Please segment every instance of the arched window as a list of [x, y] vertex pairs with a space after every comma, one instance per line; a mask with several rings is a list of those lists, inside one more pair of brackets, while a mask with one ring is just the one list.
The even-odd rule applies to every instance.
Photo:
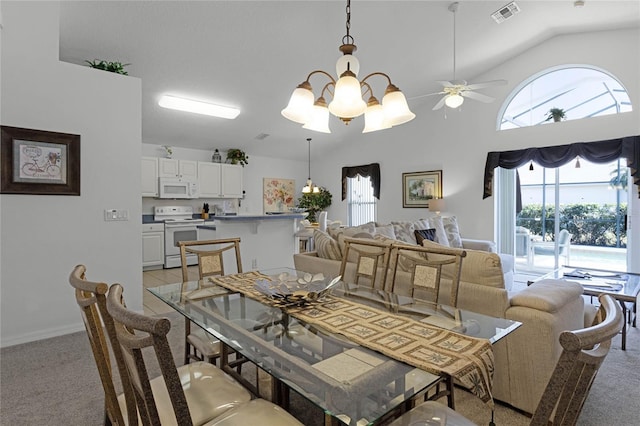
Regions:
[[498, 116], [497, 129], [503, 130], [537, 125], [555, 121], [549, 115], [550, 109], [560, 109], [564, 114], [564, 120], [573, 120], [591, 117], [633, 111], [628, 93], [619, 80], [606, 71], [590, 65], [564, 65], [545, 70], [534, 75], [524, 81], [512, 92], [503, 105]]

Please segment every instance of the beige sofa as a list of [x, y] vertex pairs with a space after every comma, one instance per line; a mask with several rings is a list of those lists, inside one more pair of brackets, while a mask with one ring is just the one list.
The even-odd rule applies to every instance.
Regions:
[[[534, 411], [561, 352], [558, 338], [561, 331], [582, 328], [585, 324], [585, 310], [581, 285], [562, 281], [552, 280], [539, 281], [517, 293], [510, 293], [505, 283], [513, 280], [513, 257], [480, 250], [467, 249], [471, 246], [489, 249], [495, 247], [491, 242], [476, 241], [464, 246], [468, 255], [463, 259], [457, 307], [487, 315], [520, 321], [523, 325], [494, 345], [495, 365], [493, 395], [497, 399], [529, 413]], [[345, 229], [334, 232], [333, 237], [325, 233], [315, 233], [317, 252], [294, 254], [294, 263], [297, 270], [334, 275], [338, 275], [340, 268], [339, 254], [341, 237], [374, 238], [383, 240], [394, 240], [377, 233], [375, 229], [387, 226], [377, 224], [371, 233], [371, 224], [365, 229]], [[399, 272], [394, 292], [408, 294], [409, 274]], [[355, 263], [348, 262], [344, 276], [348, 280], [355, 272]], [[445, 278], [441, 288], [441, 300], [447, 300], [449, 286]], [[422, 244], [427, 247], [438, 243], [426, 241]], [[509, 264], [505, 269], [503, 262]]]

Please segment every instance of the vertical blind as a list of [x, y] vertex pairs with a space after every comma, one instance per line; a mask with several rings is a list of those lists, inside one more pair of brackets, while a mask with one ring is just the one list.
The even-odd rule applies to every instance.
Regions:
[[373, 194], [370, 177], [363, 177], [359, 175], [352, 178], [347, 178], [347, 192], [348, 214], [348, 226], [357, 226], [371, 221], [375, 221], [376, 217], [376, 199]]

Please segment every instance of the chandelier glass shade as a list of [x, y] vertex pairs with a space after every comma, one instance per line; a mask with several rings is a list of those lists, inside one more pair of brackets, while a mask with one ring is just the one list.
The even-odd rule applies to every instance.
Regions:
[[[329, 125], [329, 113], [337, 117], [348, 125], [351, 120], [365, 114], [365, 126], [363, 133], [386, 129], [412, 120], [416, 116], [409, 109], [405, 96], [391, 81], [390, 77], [386, 73], [376, 72], [369, 74], [360, 81], [357, 76], [360, 66], [358, 61], [353, 54], [357, 49], [349, 33], [350, 25], [350, 0], [347, 0], [347, 10], [346, 34], [342, 40], [343, 44], [338, 48], [343, 54], [336, 63], [337, 82], [332, 75], [325, 71], [319, 70], [312, 71], [304, 82], [297, 86], [290, 98], [288, 105], [281, 113], [286, 118], [297, 123], [303, 124], [303, 128], [326, 133], [330, 133]], [[374, 76], [381, 76], [387, 79], [388, 84], [381, 103], [373, 96], [373, 91], [367, 80]], [[329, 79], [321, 91], [320, 95], [316, 100], [310, 81], [311, 77], [320, 73]], [[327, 104], [325, 97], [325, 91], [331, 95], [331, 101]], [[368, 93], [368, 101], [364, 100]]]

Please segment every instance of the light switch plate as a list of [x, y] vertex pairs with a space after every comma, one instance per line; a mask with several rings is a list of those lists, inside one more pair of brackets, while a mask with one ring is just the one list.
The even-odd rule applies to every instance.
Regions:
[[108, 209], [104, 210], [104, 220], [107, 221], [128, 221], [129, 215], [128, 210], [124, 209]]

